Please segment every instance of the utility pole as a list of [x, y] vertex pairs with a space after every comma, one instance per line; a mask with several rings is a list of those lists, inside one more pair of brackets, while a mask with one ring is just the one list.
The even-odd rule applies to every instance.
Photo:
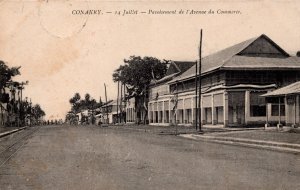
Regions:
[[[24, 85], [28, 85], [28, 81], [24, 82], [21, 82], [19, 87], [20, 91], [19, 107], [19, 120], [21, 120], [21, 123], [23, 123], [23, 121], [21, 119], [22, 119], [21, 114], [21, 106], [23, 111], [24, 110], [23, 106], [22, 97], [22, 92], [24, 88]], [[23, 112], [24, 114], [24, 111]]]
[[117, 89], [118, 87], [117, 92], [117, 122], [120, 123], [119, 114], [119, 80], [117, 83], [118, 86]]
[[123, 121], [123, 111], [122, 106], [123, 92], [123, 86], [122, 82], [120, 86], [121, 86], [120, 92], [121, 90], [120, 94], [121, 92], [120, 99], [120, 123], [123, 123], [122, 119]]
[[[126, 108], [126, 104], [125, 99], [126, 101], [126, 96], [125, 93], [126, 93], [125, 89], [126, 91], [125, 87], [125, 83], [122, 85], [124, 85], [123, 89], [124, 93], [124, 98], [123, 96], [124, 100], [124, 110]], [[124, 122], [126, 125], [126, 110], [124, 114], [125, 115]]]
[[175, 102], [176, 100], [175, 105], [175, 126], [176, 128], [175, 135], [178, 135], [178, 125], [177, 120], [178, 120], [177, 116], [177, 112], [178, 100], [178, 81], [176, 81], [176, 87]]
[[109, 124], [108, 121], [108, 109], [107, 100], [107, 96], [106, 85], [104, 82], [105, 94], [106, 108], [106, 113], [107, 119], [106, 117], [107, 121], [106, 120], [107, 124]]
[[201, 80], [201, 75], [202, 61], [201, 63], [202, 59], [201, 61], [202, 57], [202, 28], [200, 31], [200, 37], [199, 52], [199, 107], [200, 111], [198, 112], [200, 112], [199, 116], [199, 132], [202, 132], [202, 119], [201, 117], [202, 113], [201, 112], [202, 112], [201, 105], [201, 87], [202, 89]]
[[198, 59], [196, 62], [195, 81], [195, 127], [197, 132], [198, 128], [198, 104], [197, 100], [198, 92], [198, 84], [197, 80], [198, 76]]
[[30, 109], [29, 122], [30, 128], [32, 125], [31, 121], [32, 109], [32, 102], [30, 97]]

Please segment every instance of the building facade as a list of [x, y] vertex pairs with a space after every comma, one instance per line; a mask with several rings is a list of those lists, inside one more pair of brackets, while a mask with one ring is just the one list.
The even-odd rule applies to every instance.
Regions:
[[[271, 92], [267, 93], [261, 96], [266, 97], [266, 101], [268, 104], [272, 104], [276, 103], [281, 105], [277, 107], [278, 119], [278, 126], [282, 126], [282, 118], [284, 117], [285, 121], [285, 125], [289, 126], [298, 127], [300, 126], [300, 81], [299, 81], [275, 90]], [[270, 126], [269, 122], [270, 123], [268, 119], [272, 113], [268, 112], [267, 111], [266, 126]], [[284, 107], [284, 110], [278, 108], [280, 107]]]
[[[173, 79], [177, 76], [178, 76], [190, 68], [195, 64], [195, 62], [177, 61], [170, 61], [166, 74], [162, 79], [156, 80], [152, 80], [150, 84], [149, 90], [148, 97], [150, 101], [157, 99], [162, 100], [169, 97], [170, 93], [169, 91], [169, 87], [170, 86], [165, 83]], [[144, 102], [147, 102], [147, 98], [145, 96], [141, 96], [139, 97], [133, 97], [128, 100], [126, 104], [126, 119], [127, 123], [135, 123], [139, 124], [143, 123], [147, 123], [149, 122], [151, 124], [149, 113], [148, 109], [152, 109]], [[158, 113], [156, 116], [158, 117]]]
[[120, 101], [114, 100], [113, 100], [102, 106], [101, 108], [102, 118], [101, 116], [102, 121], [101, 122], [105, 124], [109, 124], [124, 123], [126, 122], [126, 115], [125, 106], [123, 103], [121, 106]]
[[[197, 116], [204, 125], [243, 126], [265, 124], [267, 117], [267, 113], [269, 113], [268, 120], [271, 124], [278, 122], [278, 115], [281, 110], [282, 122], [285, 122], [285, 103], [268, 103], [262, 95], [266, 93], [300, 80], [300, 58], [295, 56], [291, 56], [265, 35], [247, 40], [203, 58], [201, 68], [201, 105], [199, 111], [200, 115], [196, 115], [196, 109], [195, 84], [195, 65], [180, 75], [165, 83], [163, 89], [156, 89], [152, 86], [151, 92], [162, 91], [166, 93], [159, 100], [152, 95], [148, 105], [149, 109], [149, 120], [151, 125], [169, 125], [173, 124], [186, 125], [190, 125], [194, 124]], [[200, 76], [197, 81], [200, 85]]]
[[148, 117], [150, 125], [153, 124], [168, 125], [174, 122], [173, 106], [174, 107], [173, 95], [170, 90], [170, 86], [168, 83], [185, 72], [190, 69], [194, 66], [196, 62], [173, 61], [169, 66], [165, 77], [161, 79], [156, 81], [152, 81], [150, 85], [149, 90]]

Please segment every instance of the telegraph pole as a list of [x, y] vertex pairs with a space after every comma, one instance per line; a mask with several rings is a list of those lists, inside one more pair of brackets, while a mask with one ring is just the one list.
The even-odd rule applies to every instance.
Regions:
[[120, 94], [121, 92], [120, 97], [120, 123], [123, 123], [123, 107], [122, 109], [123, 104], [122, 102], [123, 96], [123, 85], [122, 82], [120, 86], [121, 86], [120, 92], [121, 90]]
[[32, 110], [32, 102], [30, 97], [30, 109], [29, 122], [30, 127], [32, 126], [32, 122], [31, 124], [32, 120], [31, 122]]
[[198, 76], [198, 59], [196, 62], [196, 67], [195, 71], [196, 69], [195, 76], [195, 118], [196, 116], [195, 121], [195, 127], [197, 131], [198, 128], [198, 105], [197, 98], [198, 94], [197, 96], [198, 92], [197, 93], [198, 89], [198, 84], [197, 80]]
[[175, 111], [174, 109], [175, 113], [175, 126], [176, 128], [175, 135], [178, 135], [178, 125], [177, 120], [178, 120], [177, 116], [177, 112], [178, 98], [178, 81], [176, 81], [176, 87], [175, 102], [176, 100], [175, 105]]
[[126, 87], [124, 82], [123, 87], [124, 85], [123, 89], [124, 93], [123, 95], [124, 95], [123, 99], [124, 97], [124, 114], [125, 118], [123, 120], [126, 125], [126, 94], [125, 96], [126, 92]]
[[107, 100], [107, 96], [106, 85], [104, 82], [105, 94], [106, 108], [106, 113], [107, 119], [106, 123], [108, 124], [108, 109]]
[[202, 89], [201, 80], [201, 75], [202, 61], [201, 63], [202, 59], [201, 61], [202, 57], [202, 28], [200, 31], [200, 37], [199, 52], [199, 107], [200, 111], [198, 112], [200, 112], [199, 116], [199, 132], [202, 132], [202, 119], [201, 117], [202, 113], [201, 112], [202, 112], [201, 105], [201, 87]]
[[117, 89], [118, 87], [117, 94], [117, 117], [118, 125], [120, 123], [119, 114], [119, 80], [117, 84], [118, 85]]

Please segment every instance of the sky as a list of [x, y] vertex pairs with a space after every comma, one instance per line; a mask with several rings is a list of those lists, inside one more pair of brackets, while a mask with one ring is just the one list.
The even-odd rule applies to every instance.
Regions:
[[[150, 2], [134, 1], [114, 1], [62, 0], [35, 1], [1, 0], [0, 5], [0, 59], [6, 62], [10, 66], [21, 66], [21, 75], [14, 79], [21, 81], [29, 81], [23, 96], [31, 98], [33, 103], [39, 103], [46, 113], [46, 119], [63, 119], [70, 108], [69, 99], [78, 91], [83, 97], [86, 92], [98, 101], [101, 96], [104, 101], [104, 83], [107, 84], [108, 99], [116, 98], [117, 86], [112, 80], [112, 72], [123, 64], [123, 59], [128, 59], [131, 55], [142, 56], [152, 56], [160, 59], [193, 61], [198, 59], [199, 32], [203, 28], [203, 43], [202, 48], [204, 56], [253, 37], [265, 34], [285, 50], [293, 54], [300, 49], [300, 4], [298, 0], [282, 1], [196, 1], [154, 1]], [[101, 14], [71, 14], [79, 10], [101, 10]], [[214, 10], [215, 14], [188, 14], [191, 10], [202, 11]], [[177, 14], [148, 14], [149, 10], [156, 11], [176, 11]], [[217, 14], [217, 10], [228, 10], [239, 11], [239, 14]], [[139, 13], [123, 15], [124, 10]], [[185, 14], [178, 14], [181, 9]], [[120, 15], [114, 14], [120, 11]]]

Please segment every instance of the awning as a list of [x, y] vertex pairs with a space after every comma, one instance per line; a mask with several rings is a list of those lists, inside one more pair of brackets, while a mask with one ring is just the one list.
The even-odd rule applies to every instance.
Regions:
[[278, 97], [287, 95], [296, 94], [300, 94], [300, 81], [293, 83], [287, 86], [280, 88], [268, 93], [262, 95], [260, 96], [267, 97]]

